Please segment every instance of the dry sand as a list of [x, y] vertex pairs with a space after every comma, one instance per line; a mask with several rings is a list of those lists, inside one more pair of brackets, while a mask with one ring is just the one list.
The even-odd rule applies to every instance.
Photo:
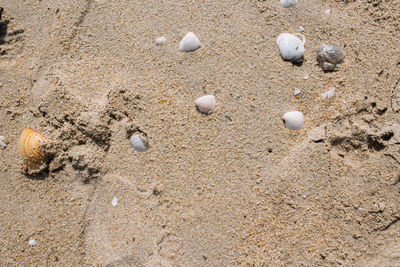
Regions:
[[[125, 1], [83, 0], [27, 1], [3, 0], [0, 5], [5, 9], [0, 27], [0, 134], [6, 137], [7, 147], [0, 150], [0, 266], [166, 266], [289, 265], [319, 266], [323, 265], [394, 266], [400, 263], [400, 83], [400, 1], [396, 0], [300, 0], [296, 8], [282, 9], [277, 1]], [[21, 157], [16, 148], [20, 132], [26, 127], [33, 127], [53, 141], [50, 148], [54, 153], [47, 172], [35, 176], [24, 173]], [[274, 42], [281, 32], [297, 32], [300, 25], [305, 28], [306, 45], [305, 62], [299, 67], [283, 61]], [[342, 48], [346, 56], [339, 70], [325, 74], [314, 59], [321, 43], [332, 43]], [[289, 110], [299, 110], [305, 114], [305, 125], [295, 133], [284, 128], [280, 117]], [[218, 107], [208, 117], [196, 111], [193, 101], [204, 94], [215, 94]], [[201, 42], [201, 49], [191, 53], [178, 52], [178, 41], [189, 31], [195, 32]], [[135, 131], [148, 137], [150, 149], [144, 153], [134, 151], [128, 139]], [[336, 94], [331, 99], [322, 99], [320, 94], [336, 87]], [[154, 42], [160, 35], [168, 40], [158, 47]], [[294, 98], [294, 88], [300, 88], [302, 93]], [[119, 201], [115, 207], [110, 204], [115, 196]], [[27, 245], [30, 239], [36, 240], [36, 246]]]

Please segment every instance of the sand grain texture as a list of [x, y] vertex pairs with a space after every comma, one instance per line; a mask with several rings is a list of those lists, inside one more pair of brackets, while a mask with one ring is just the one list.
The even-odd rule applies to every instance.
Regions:
[[[400, 225], [400, 152], [400, 46], [399, 37], [400, 1], [300, 1], [294, 8], [282, 9], [278, 1], [65, 1], [4, 1], [0, 4], [5, 9], [0, 25], [0, 134], [6, 137], [8, 147], [0, 149], [0, 265], [115, 266], [166, 266], [291, 265], [395, 265], [399, 263]], [[52, 142], [49, 148], [51, 160], [47, 171], [38, 175], [28, 175], [23, 172], [22, 160], [16, 148], [19, 133], [26, 127], [36, 128]], [[301, 25], [307, 40], [303, 65], [296, 66], [282, 60], [275, 43], [278, 35], [283, 32], [296, 33]], [[345, 58], [338, 71], [323, 73], [315, 59], [321, 43], [331, 43], [343, 48]], [[282, 114], [299, 109], [305, 116], [304, 127], [294, 133], [283, 127]], [[201, 47], [193, 53], [178, 52], [178, 42], [190, 30], [200, 38]], [[216, 96], [217, 106], [210, 115], [198, 113], [193, 102], [199, 97], [208, 94]], [[146, 136], [150, 146], [148, 151], [140, 154], [131, 147], [129, 139], [134, 132]], [[336, 87], [333, 98], [323, 100], [320, 94]], [[153, 44], [157, 36], [165, 36], [167, 41], [160, 46]], [[302, 90], [299, 96], [293, 97], [294, 87]], [[38, 242], [34, 247], [27, 244], [32, 237]], [[118, 206], [112, 207], [111, 200], [118, 197]]]

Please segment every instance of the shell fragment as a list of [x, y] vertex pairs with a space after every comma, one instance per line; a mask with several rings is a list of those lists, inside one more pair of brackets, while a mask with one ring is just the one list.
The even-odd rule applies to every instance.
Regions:
[[331, 98], [334, 94], [335, 93], [335, 89], [332, 89], [322, 94], [321, 95], [321, 96], [323, 99], [327, 99]]
[[296, 6], [298, 2], [298, 0], [281, 0], [280, 3], [281, 6], [285, 8], [290, 8]]
[[118, 203], [118, 198], [116, 197], [114, 197], [112, 201], [112, 206], [115, 207]]
[[166, 37], [162, 36], [163, 37], [158, 37], [155, 41], [156, 44], [159, 45], [160, 45], [166, 41]]
[[0, 136], [0, 146], [4, 148], [6, 148], [7, 145], [5, 141], [5, 137], [4, 136]]

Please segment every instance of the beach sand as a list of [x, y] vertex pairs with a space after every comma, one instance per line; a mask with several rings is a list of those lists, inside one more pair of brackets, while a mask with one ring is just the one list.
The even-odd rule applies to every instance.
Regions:
[[[400, 263], [400, 39], [400, 1], [300, 0], [297, 6], [284, 10], [277, 1], [122, 1], [86, 0], [25, 1], [5, 0], [0, 3], [4, 10], [0, 25], [0, 135], [4, 135], [8, 147], [0, 149], [0, 266], [166, 266], [303, 265], [308, 266], [347, 265], [395, 266]], [[27, 127], [34, 128], [49, 139], [51, 159], [48, 170], [36, 175], [25, 174], [22, 158], [17, 148], [20, 133]], [[306, 41], [305, 60], [300, 67], [283, 61], [276, 46], [276, 37], [282, 32], [297, 33], [302, 25]], [[334, 72], [323, 72], [316, 61], [317, 50], [324, 42], [340, 46], [346, 55], [343, 64]], [[304, 126], [298, 131], [287, 130], [282, 122], [283, 113], [299, 110], [306, 116]], [[178, 52], [179, 41], [189, 30], [198, 36], [202, 47], [191, 53]], [[205, 94], [214, 94], [218, 105], [210, 115], [197, 112], [193, 101]], [[141, 153], [132, 148], [128, 139], [134, 133], [140, 133], [149, 140], [149, 150]], [[324, 100], [320, 94], [335, 88], [335, 96]], [[155, 45], [155, 38], [166, 36], [166, 43]], [[292, 95], [296, 87], [302, 91], [299, 96]], [[34, 246], [27, 244], [30, 239], [37, 241]], [[118, 199], [117, 206], [111, 205], [114, 197]]]

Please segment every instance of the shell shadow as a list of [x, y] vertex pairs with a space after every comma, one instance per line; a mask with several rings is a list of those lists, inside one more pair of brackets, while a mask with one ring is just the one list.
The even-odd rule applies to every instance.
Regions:
[[8, 25], [10, 21], [8, 20], [4, 20], [6, 21], [0, 21], [0, 45], [4, 44], [5, 43], [4, 38], [6, 37], [8, 29]]
[[304, 61], [305, 61], [304, 58], [300, 58], [302, 59], [295, 61], [291, 61], [292, 64], [297, 67], [301, 67]]
[[2, 14], [4, 10], [1, 6], [0, 8], [0, 45], [2, 45], [6, 43], [7, 41], [4, 39], [8, 36], [17, 36], [20, 34], [24, 33], [24, 30], [22, 29], [16, 30], [9, 32], [9, 26], [10, 20], [5, 20], [1, 21], [2, 15]]
[[207, 112], [203, 111], [200, 110], [199, 107], [196, 106], [196, 109], [200, 114], [205, 115], [209, 115], [213, 112], [211, 111]]
[[47, 167], [37, 172], [31, 172], [23, 171], [22, 174], [27, 178], [33, 180], [43, 180], [47, 179], [50, 175], [50, 172], [48, 167]]
[[391, 185], [396, 185], [400, 183], [400, 174], [399, 174], [396, 181]]

